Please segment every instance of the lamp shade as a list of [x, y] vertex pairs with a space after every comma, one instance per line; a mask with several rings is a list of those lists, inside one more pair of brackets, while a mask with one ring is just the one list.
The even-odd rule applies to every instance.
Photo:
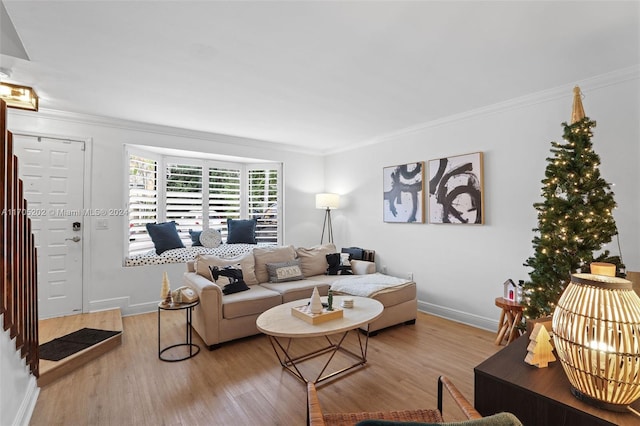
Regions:
[[553, 315], [552, 325], [556, 352], [571, 385], [573, 395], [582, 400], [598, 407], [616, 411], [626, 411], [628, 405], [640, 397], [640, 298], [633, 290], [631, 281], [620, 278], [590, 274], [573, 274], [570, 283], [561, 296]]
[[337, 209], [339, 206], [339, 195], [332, 193], [320, 193], [316, 195], [316, 209]]

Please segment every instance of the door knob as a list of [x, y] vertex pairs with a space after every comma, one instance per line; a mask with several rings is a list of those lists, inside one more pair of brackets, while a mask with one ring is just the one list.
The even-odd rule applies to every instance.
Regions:
[[78, 236], [75, 236], [71, 238], [66, 238], [65, 241], [68, 240], [75, 241], [73, 242], [78, 242], [82, 239]]

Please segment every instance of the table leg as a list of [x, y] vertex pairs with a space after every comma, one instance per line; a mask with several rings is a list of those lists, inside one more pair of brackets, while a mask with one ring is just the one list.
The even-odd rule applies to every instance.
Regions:
[[[360, 350], [360, 354], [355, 353], [346, 348], [342, 347], [342, 345], [349, 332], [354, 330], [347, 330], [335, 343], [327, 336], [324, 338], [329, 342], [328, 346], [319, 349], [294, 358], [290, 354], [291, 337], [286, 346], [275, 336], [268, 336], [273, 349], [282, 367], [299, 379], [304, 382], [309, 382], [298, 368], [299, 364], [304, 361], [324, 354], [330, 353], [329, 357], [313, 382], [314, 384], [324, 381], [344, 372], [366, 364], [367, 360], [366, 357], [368, 345], [368, 334], [365, 338], [364, 346], [359, 332], [355, 331], [358, 337], [358, 342]], [[336, 371], [327, 374], [323, 376], [333, 358], [338, 351], [344, 352], [358, 361], [353, 364]]]
[[518, 325], [522, 317], [522, 312], [518, 311], [511, 325], [511, 328], [509, 336], [507, 343], [507, 345], [520, 336], [520, 332], [518, 329]]

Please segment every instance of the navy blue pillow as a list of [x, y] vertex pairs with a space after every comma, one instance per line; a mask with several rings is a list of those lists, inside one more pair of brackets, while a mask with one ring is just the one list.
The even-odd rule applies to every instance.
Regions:
[[202, 244], [200, 241], [200, 236], [202, 232], [203, 231], [194, 231], [191, 229], [189, 229], [189, 233], [192, 241], [192, 246], [202, 246]]
[[256, 231], [257, 219], [240, 220], [227, 219], [227, 224], [228, 232], [226, 244], [236, 244], [240, 243], [249, 244], [257, 244], [256, 237]]
[[173, 221], [164, 223], [154, 224], [150, 223], [146, 224], [146, 228], [154, 244], [157, 254], [159, 255], [168, 250], [178, 248], [185, 248], [177, 232], [176, 223]]

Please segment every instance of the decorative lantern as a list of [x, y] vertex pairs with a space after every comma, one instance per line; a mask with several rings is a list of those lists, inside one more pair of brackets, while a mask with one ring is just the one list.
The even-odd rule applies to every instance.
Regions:
[[632, 288], [632, 283], [625, 279], [601, 275], [587, 274], [574, 274], [569, 284], [560, 298], [554, 313], [552, 325], [557, 355], [570, 382], [572, 394], [583, 401], [602, 408], [615, 411], [627, 411], [627, 406], [640, 397], [640, 299]]

